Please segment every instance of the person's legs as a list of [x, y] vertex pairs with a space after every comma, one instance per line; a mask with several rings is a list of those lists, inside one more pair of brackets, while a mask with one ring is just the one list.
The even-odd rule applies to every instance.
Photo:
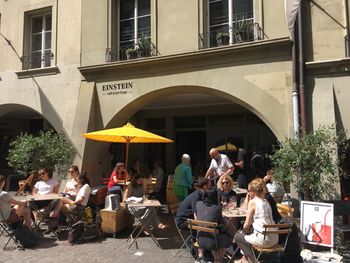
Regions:
[[[32, 226], [31, 211], [29, 208], [30, 207], [23, 206], [15, 206], [16, 211], [16, 212], [19, 217], [22, 216], [23, 216], [24, 220], [24, 223], [30, 230]], [[17, 207], [17, 210], [16, 208]]]
[[60, 211], [63, 206], [63, 202], [60, 198], [60, 201], [59, 199], [53, 211], [52, 217], [56, 218], [57, 217], [59, 216]]
[[245, 237], [245, 234], [241, 233], [236, 233], [235, 237], [234, 238], [235, 242], [238, 246], [243, 252], [244, 256], [247, 257], [248, 261], [250, 262], [254, 262], [255, 258], [255, 257], [251, 248], [251, 247], [250, 243], [247, 242], [244, 237]]
[[238, 187], [241, 188], [242, 188], [246, 189], [247, 187], [247, 183], [246, 178], [244, 174], [239, 174], [238, 177]]

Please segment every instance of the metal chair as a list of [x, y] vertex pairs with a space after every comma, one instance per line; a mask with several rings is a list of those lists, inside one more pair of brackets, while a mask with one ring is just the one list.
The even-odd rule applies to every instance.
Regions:
[[191, 233], [189, 232], [186, 233], [186, 231], [181, 229], [177, 226], [176, 217], [176, 212], [180, 204], [180, 202], [172, 204], [170, 204], [170, 211], [168, 211], [172, 214], [173, 218], [174, 224], [179, 235], [182, 241], [182, 245], [181, 246], [176, 252], [174, 255], [175, 258], [183, 248], [186, 248], [186, 252], [187, 250], [192, 256], [194, 256], [190, 253], [191, 249], [189, 245], [189, 241], [191, 240]]
[[293, 224], [291, 223], [289, 224], [274, 224], [264, 225], [262, 233], [264, 236], [264, 241], [266, 237], [267, 236], [273, 234], [283, 235], [287, 235], [283, 243], [281, 244], [277, 244], [273, 247], [255, 246], [253, 244], [252, 249], [254, 253], [254, 250], [258, 252], [258, 256], [254, 258], [256, 263], [257, 263], [261, 255], [265, 253], [271, 253], [284, 252], [288, 241], [289, 236], [292, 231], [292, 228]]
[[1, 209], [0, 211], [0, 231], [1, 231], [0, 235], [8, 236], [8, 240], [3, 248], [3, 250], [5, 250], [11, 240], [13, 240], [19, 250], [23, 250], [24, 249], [22, 245], [20, 244], [16, 238], [15, 232], [18, 227], [23, 224], [23, 219], [13, 222], [9, 222], [2, 219], [4, 218]]

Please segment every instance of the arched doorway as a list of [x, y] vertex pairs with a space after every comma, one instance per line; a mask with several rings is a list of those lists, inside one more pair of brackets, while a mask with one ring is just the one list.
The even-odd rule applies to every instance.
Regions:
[[7, 104], [0, 106], [0, 156], [2, 157], [0, 160], [0, 173], [6, 176], [13, 172], [7, 163], [7, 159], [9, 147], [10, 143], [19, 135], [22, 133], [26, 133], [35, 135], [36, 134], [43, 130], [54, 130], [50, 123], [43, 118], [43, 116], [36, 111], [26, 106], [21, 105], [17, 104]]
[[[138, 127], [142, 128], [163, 136], [174, 139], [175, 143], [171, 145], [159, 144], [149, 144], [133, 145], [130, 154], [130, 160], [138, 158], [151, 167], [154, 161], [158, 159], [162, 161], [164, 167], [167, 174], [173, 173], [174, 168], [180, 161], [182, 153], [188, 153], [192, 158], [192, 165], [194, 166], [198, 163], [204, 167], [206, 167], [209, 158], [208, 153], [209, 149], [219, 145], [226, 141], [236, 144], [238, 147], [246, 149], [248, 161], [254, 152], [268, 153], [272, 149], [272, 145], [277, 142], [277, 138], [267, 125], [251, 111], [235, 102], [227, 98], [206, 93], [192, 92], [191, 93], [169, 94], [148, 102], [141, 107], [130, 116], [124, 114], [128, 111], [128, 107], [135, 109], [134, 105], [128, 105], [109, 122], [108, 128], [119, 126], [122, 118], [121, 116], [125, 117]], [[235, 153], [228, 153], [233, 159], [236, 157]]]

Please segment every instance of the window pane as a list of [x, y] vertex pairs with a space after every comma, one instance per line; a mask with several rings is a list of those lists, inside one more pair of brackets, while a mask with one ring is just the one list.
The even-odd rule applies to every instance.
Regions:
[[45, 35], [45, 49], [50, 49], [51, 47], [51, 32], [46, 32]]
[[134, 39], [134, 20], [129, 20], [121, 22], [120, 23], [120, 42], [127, 41]]
[[33, 52], [32, 55], [31, 68], [40, 68], [41, 66], [41, 52]]
[[120, 0], [120, 19], [122, 20], [135, 17], [134, 16], [134, 0]]
[[224, 23], [228, 23], [228, 0], [221, 0], [223, 1], [219, 1], [211, 3], [210, 4], [210, 25], [220, 24]]
[[42, 22], [43, 24], [42, 16], [38, 16], [40, 17], [33, 17], [32, 20], [32, 33], [37, 33], [42, 31]]
[[240, 19], [243, 17], [246, 18], [253, 18], [253, 0], [234, 0], [233, 5], [233, 14]]
[[143, 17], [138, 19], [138, 38], [142, 36], [150, 36], [151, 34], [150, 22], [150, 18], [148, 15], [147, 17]]
[[44, 63], [45, 67], [47, 67], [51, 65], [51, 50], [45, 50], [44, 57]]
[[42, 48], [42, 34], [34, 34], [36, 35], [32, 35], [32, 51], [40, 51]]
[[138, 0], [138, 16], [140, 16], [149, 15], [150, 13], [150, 0]]
[[46, 17], [46, 31], [47, 31], [51, 30], [52, 26], [52, 18], [51, 14], [47, 14]]

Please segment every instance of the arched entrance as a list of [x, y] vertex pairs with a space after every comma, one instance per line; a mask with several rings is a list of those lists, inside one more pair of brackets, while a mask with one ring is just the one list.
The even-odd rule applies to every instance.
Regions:
[[13, 172], [7, 163], [6, 156], [7, 158], [10, 143], [19, 135], [22, 133], [35, 134], [43, 130], [52, 130], [53, 128], [50, 123], [43, 118], [43, 116], [36, 111], [26, 106], [21, 105], [17, 104], [8, 104], [0, 106], [0, 156], [2, 157], [0, 160], [0, 174], [7, 175]]
[[[263, 116], [272, 127], [276, 124], [269, 121], [268, 115], [263, 115], [259, 110], [236, 98], [220, 91], [201, 87], [177, 87], [158, 90], [141, 96], [129, 103], [113, 116], [105, 128], [121, 126], [128, 120], [138, 127], [175, 140], [174, 144], [165, 145], [159, 144], [148, 144], [132, 145], [129, 159], [138, 158], [151, 167], [155, 160], [160, 159], [164, 166], [167, 174], [171, 174], [178, 163], [182, 154], [186, 152], [191, 155], [193, 166], [199, 161], [204, 168], [208, 160], [208, 150], [226, 141], [236, 144], [239, 147], [246, 148], [248, 160], [254, 152], [268, 153], [277, 141], [277, 137], [266, 124], [257, 115]], [[100, 156], [104, 156], [107, 158], [99, 158], [105, 171], [103, 175], [108, 176], [111, 169], [109, 160], [111, 151], [108, 144], [98, 144]], [[113, 159], [124, 158], [121, 154], [116, 153]], [[229, 153], [233, 159], [237, 156], [233, 153]], [[279, 104], [272, 99], [272, 103]], [[107, 160], [103, 165], [103, 159]]]

